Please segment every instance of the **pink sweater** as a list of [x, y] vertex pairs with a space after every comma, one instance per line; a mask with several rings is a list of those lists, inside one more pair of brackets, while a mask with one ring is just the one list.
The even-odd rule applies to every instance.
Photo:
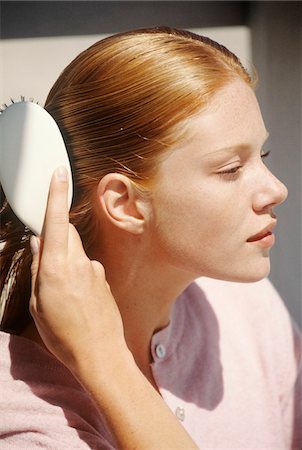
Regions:
[[[302, 449], [301, 338], [278, 295], [267, 280], [252, 284], [231, 283], [203, 278], [189, 286], [176, 301], [169, 326], [153, 336], [151, 347], [153, 357], [152, 370], [163, 398], [201, 449], [271, 450]], [[90, 449], [109, 450], [117, 448], [112, 436], [90, 398], [62, 364], [35, 343], [21, 337], [0, 333], [0, 449], [35, 449], [40, 448], [56, 450]]]

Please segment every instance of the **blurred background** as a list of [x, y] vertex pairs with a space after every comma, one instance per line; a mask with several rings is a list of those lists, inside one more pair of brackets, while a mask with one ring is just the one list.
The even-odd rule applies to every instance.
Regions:
[[290, 312], [298, 324], [302, 326], [302, 294], [301, 283], [302, 269], [301, 234], [302, 212], [301, 204], [302, 188], [302, 129], [301, 125], [302, 101], [302, 3], [297, 1], [106, 1], [0, 1], [1, 28], [0, 57], [0, 104], [9, 103], [11, 97], [16, 100], [22, 95], [43, 104], [49, 90], [63, 68], [80, 52], [96, 41], [108, 35], [134, 28], [165, 25], [187, 29], [206, 35], [223, 44], [239, 56], [246, 68], [256, 67], [259, 77], [257, 94], [268, 130], [271, 136], [264, 149], [272, 151], [267, 163], [273, 171], [289, 188], [288, 201], [278, 209], [277, 243], [272, 251], [272, 267], [270, 278], [283, 298]]

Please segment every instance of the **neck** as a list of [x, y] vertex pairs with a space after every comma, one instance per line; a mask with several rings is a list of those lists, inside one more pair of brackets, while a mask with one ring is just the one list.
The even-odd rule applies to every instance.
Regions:
[[194, 278], [191, 274], [185, 274], [160, 262], [160, 258], [154, 258], [150, 251], [144, 251], [136, 240], [133, 245], [127, 241], [127, 248], [116, 245], [116, 250], [112, 253], [112, 246], [108, 244], [108, 248], [102, 248], [100, 259], [106, 268], [106, 277], [118, 306], [123, 320], [126, 342], [138, 365], [145, 375], [151, 361], [150, 345], [153, 334], [167, 326], [170, 320], [171, 309], [176, 299], [185, 288]]
[[[185, 288], [194, 278], [191, 274], [185, 274], [161, 262], [161, 258], [155, 257], [150, 251], [146, 251], [135, 241], [131, 245], [131, 240], [124, 244], [120, 245], [121, 240], [111, 241], [107, 239], [100, 252], [90, 254], [90, 258], [100, 260], [106, 269], [106, 277], [121, 314], [124, 326], [126, 342], [135, 359], [138, 366], [152, 384], [156, 387], [151, 373], [150, 364], [152, 360], [150, 349], [151, 340], [154, 333], [169, 325], [171, 309], [176, 299]], [[43, 345], [43, 343], [33, 323], [21, 335]]]

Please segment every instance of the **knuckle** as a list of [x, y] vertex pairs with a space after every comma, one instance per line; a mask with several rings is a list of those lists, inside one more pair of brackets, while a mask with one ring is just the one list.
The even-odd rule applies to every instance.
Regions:
[[76, 266], [79, 271], [89, 271], [91, 269], [91, 265], [90, 260], [86, 257], [79, 257], [76, 262]]
[[103, 277], [104, 279], [105, 277], [105, 269], [104, 267], [99, 261], [93, 260], [91, 263], [95, 271], [98, 275]]
[[60, 278], [62, 275], [64, 271], [64, 267], [65, 265], [63, 259], [57, 255], [54, 255], [54, 256], [48, 259], [41, 265], [39, 275], [40, 273], [40, 277], [47, 279]]

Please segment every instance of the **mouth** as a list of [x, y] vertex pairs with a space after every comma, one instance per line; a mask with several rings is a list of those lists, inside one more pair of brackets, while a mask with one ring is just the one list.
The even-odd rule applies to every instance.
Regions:
[[258, 244], [264, 247], [269, 247], [273, 246], [275, 241], [275, 237], [272, 231], [275, 227], [276, 226], [276, 222], [274, 222], [256, 234], [247, 239], [248, 244], [249, 243], [253, 243]]

